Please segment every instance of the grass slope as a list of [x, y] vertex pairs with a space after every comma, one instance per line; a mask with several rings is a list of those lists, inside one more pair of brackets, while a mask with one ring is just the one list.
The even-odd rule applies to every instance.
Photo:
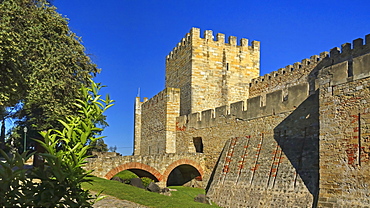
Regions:
[[136, 203], [151, 207], [164, 208], [183, 208], [190, 207], [188, 208], [207, 207], [219, 207], [215, 205], [210, 205], [194, 202], [194, 197], [200, 194], [204, 194], [204, 190], [202, 189], [178, 186], [174, 187], [169, 187], [179, 190], [171, 192], [173, 196], [166, 196], [151, 192], [115, 181], [108, 180], [96, 177], [93, 178], [94, 181], [93, 184], [84, 183], [83, 186], [86, 189], [98, 192], [104, 189], [103, 194], [110, 195], [120, 199], [131, 201]]

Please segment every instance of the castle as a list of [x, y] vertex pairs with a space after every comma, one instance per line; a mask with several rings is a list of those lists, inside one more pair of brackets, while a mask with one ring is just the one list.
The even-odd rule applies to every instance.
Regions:
[[224, 207], [366, 207], [370, 206], [370, 65], [370, 34], [364, 39], [357, 39], [338, 48], [334, 48], [263, 76], [259, 76], [260, 44], [257, 40], [249, 44], [247, 39], [241, 39], [238, 44], [236, 37], [229, 37], [227, 42], [224, 34], [218, 34], [214, 37], [212, 31], [206, 30], [202, 39], [199, 28], [192, 28], [166, 58], [166, 88], [151, 99], [136, 98], [135, 117], [134, 155], [147, 155], [192, 153], [200, 155], [205, 165], [203, 180], [207, 189], [207, 194], [211, 200]]

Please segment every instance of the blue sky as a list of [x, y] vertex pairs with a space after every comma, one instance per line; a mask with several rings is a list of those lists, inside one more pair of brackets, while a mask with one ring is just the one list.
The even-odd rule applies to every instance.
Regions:
[[242, 0], [237, 1], [173, 0], [154, 1], [124, 0], [54, 0], [53, 3], [61, 14], [69, 18], [71, 30], [82, 37], [83, 43], [93, 60], [102, 70], [95, 80], [108, 86], [102, 93], [109, 93], [112, 99], [116, 100], [116, 104], [107, 112], [109, 127], [104, 131], [105, 141], [109, 146], [117, 146], [117, 151], [125, 155], [131, 155], [133, 151], [133, 123], [134, 101], [140, 87], [140, 96], [150, 98], [164, 89], [165, 57], [185, 35], [193, 27], [201, 28], [201, 33], [205, 30], [212, 30], [216, 33], [223, 33], [227, 36], [233, 36], [261, 41], [261, 75], [271, 72], [309, 57], [351, 41], [357, 38], [363, 38], [370, 33], [370, 0], [343, 0], [339, 1], [331, 0], [324, 1], [308, 0], [276, 1], [260, 0], [256, 1]]

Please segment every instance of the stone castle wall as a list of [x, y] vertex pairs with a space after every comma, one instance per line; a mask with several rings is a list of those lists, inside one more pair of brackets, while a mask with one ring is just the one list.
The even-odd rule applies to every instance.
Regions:
[[[209, 30], [205, 32], [204, 38], [199, 38], [199, 29], [192, 29], [167, 58], [166, 84], [181, 83], [178, 103], [174, 103], [174, 109], [181, 109], [177, 115], [170, 118], [177, 125], [171, 125], [171, 143], [175, 154], [196, 153], [203, 153], [205, 163], [203, 180], [208, 181], [207, 194], [211, 200], [224, 207], [347, 207], [353, 204], [363, 207], [370, 204], [368, 197], [369, 176], [368, 161], [370, 154], [369, 132], [370, 126], [369, 94], [370, 60], [370, 35], [366, 35], [365, 44], [362, 39], [353, 40], [353, 45], [347, 43], [342, 45], [341, 49], [335, 48], [262, 76], [257, 77], [259, 52], [259, 42], [255, 42], [248, 46], [247, 41], [242, 39], [240, 46], [236, 46], [236, 38], [229, 37], [229, 43], [225, 44], [223, 35], [218, 33], [216, 41]], [[165, 113], [159, 109], [165, 106], [160, 102], [146, 106], [142, 105], [141, 126], [141, 145], [142, 149], [160, 143], [162, 150], [168, 136], [155, 133], [164, 125], [143, 131], [146, 126], [153, 126], [163, 115], [157, 118], [155, 113]], [[252, 54], [245, 63], [241, 63], [244, 45], [246, 53]], [[222, 61], [217, 57], [222, 48]], [[245, 66], [244, 70], [238, 71], [241, 65]], [[141, 152], [145, 154], [154, 154], [151, 152]], [[157, 135], [155, 140], [150, 134]]]
[[370, 139], [370, 54], [357, 57], [345, 62], [327, 68], [320, 72], [320, 147], [320, 181], [319, 206], [324, 207], [334, 207], [338, 206], [343, 207], [368, 207], [370, 203], [369, 195], [370, 177]]
[[[207, 193], [215, 202], [224, 207], [295, 207], [348, 207], [353, 206], [366, 207], [370, 204], [368, 187], [370, 183], [368, 176], [369, 172], [369, 146], [368, 141], [370, 125], [369, 106], [370, 46], [369, 36], [367, 36], [366, 44], [362, 46], [362, 39], [355, 40], [353, 50], [349, 44], [344, 44], [341, 51], [335, 47], [315, 68], [319, 68], [315, 81], [315, 91], [294, 110], [281, 115], [281, 123], [270, 116], [246, 121], [251, 126], [246, 126], [244, 138], [238, 135], [226, 144], [211, 180], [211, 185]], [[253, 136], [248, 134], [256, 128], [261, 134]], [[273, 128], [274, 135], [269, 137], [264, 132]], [[242, 128], [229, 125], [234, 132]], [[249, 145], [256, 138], [254, 142], [254, 148]], [[247, 152], [252, 148], [257, 152]], [[309, 78], [307, 85], [312, 85]], [[274, 143], [278, 144], [274, 150]], [[233, 194], [226, 194], [229, 190]], [[246, 120], [237, 121], [241, 123]]]
[[[230, 114], [227, 114], [226, 107], [216, 108], [215, 117], [211, 117], [210, 111], [205, 111], [197, 115], [202, 115], [200, 120], [196, 121], [196, 116], [191, 115], [187, 120], [184, 116], [179, 118], [182, 122], [178, 120], [177, 144], [177, 152], [184, 152], [194, 151], [193, 137], [202, 138], [205, 157], [207, 158], [206, 171], [210, 175], [205, 175], [204, 179], [209, 179], [210, 185], [207, 194], [214, 202], [224, 207], [256, 207], [260, 206], [267, 207], [274, 207], [273, 203], [278, 203], [277, 198], [289, 205], [306, 204], [312, 204], [318, 189], [318, 130], [318, 103], [317, 94], [308, 95], [308, 84], [302, 84], [288, 88], [290, 92], [289, 98], [283, 102], [281, 90], [267, 95], [267, 103], [275, 103], [275, 112], [269, 107], [260, 105], [260, 99], [251, 99], [247, 100], [249, 106], [245, 112], [241, 101], [230, 106]], [[231, 145], [229, 138], [235, 138]]]

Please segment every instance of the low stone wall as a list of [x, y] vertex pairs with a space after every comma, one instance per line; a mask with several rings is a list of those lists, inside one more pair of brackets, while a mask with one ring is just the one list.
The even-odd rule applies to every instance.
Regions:
[[[204, 177], [208, 177], [204, 170], [205, 168], [205, 159], [204, 154], [196, 153], [188, 153], [186, 154], [164, 154], [140, 156], [116, 156], [110, 157], [103, 154], [102, 156], [95, 158], [88, 158], [88, 162], [86, 165], [86, 170], [93, 170], [92, 174], [99, 177], [110, 179], [116, 174], [124, 170], [139, 170], [146, 176], [152, 177], [156, 181], [161, 182], [165, 185], [172, 171], [181, 166], [193, 167], [190, 169], [194, 171], [193, 177], [201, 181]], [[206, 183], [202, 183], [203, 188]], [[180, 172], [183, 169], [179, 168]]]

